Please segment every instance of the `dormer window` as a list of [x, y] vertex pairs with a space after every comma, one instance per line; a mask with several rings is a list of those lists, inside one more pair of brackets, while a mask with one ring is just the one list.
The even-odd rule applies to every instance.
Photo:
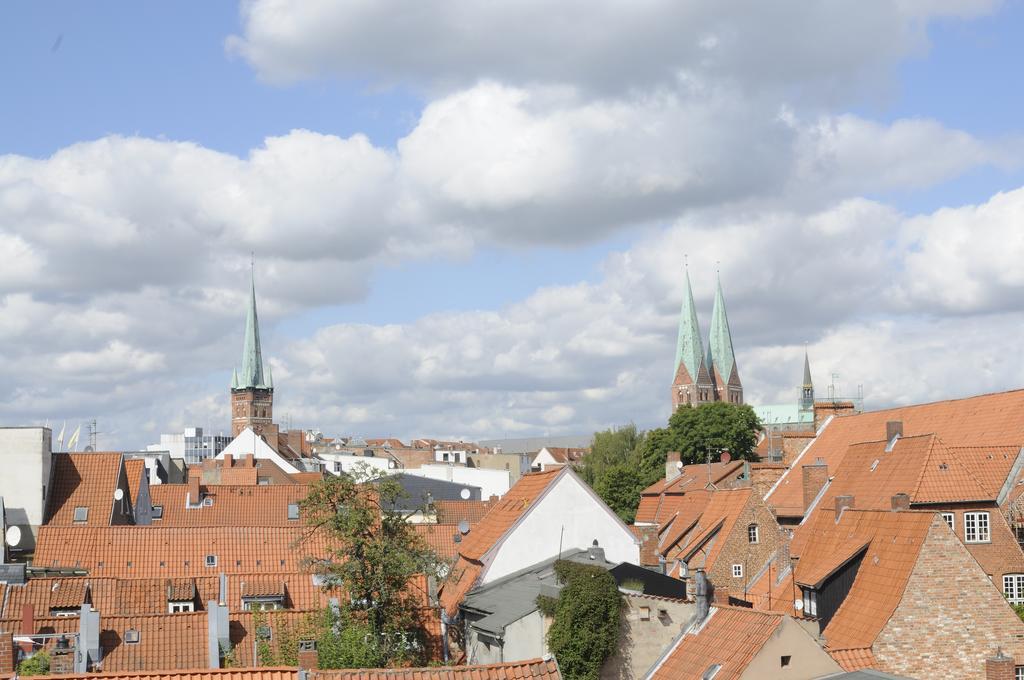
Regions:
[[194, 612], [194, 601], [168, 601], [168, 613], [181, 613]]
[[803, 615], [810, 617], [817, 617], [817, 594], [815, 590], [808, 588], [802, 589], [803, 597]]
[[89, 508], [85, 506], [79, 506], [74, 509], [74, 522], [79, 523], [84, 523], [88, 521], [88, 516]]
[[209, 496], [208, 496], [203, 499], [202, 504], [203, 506], [207, 507], [211, 507], [213, 504], [213, 498]]

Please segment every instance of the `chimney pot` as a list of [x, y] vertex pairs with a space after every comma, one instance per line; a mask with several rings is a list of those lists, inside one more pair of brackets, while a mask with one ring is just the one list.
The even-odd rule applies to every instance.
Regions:
[[903, 421], [886, 421], [886, 441], [891, 442], [897, 435], [901, 437], [903, 436]]
[[894, 511], [906, 511], [910, 509], [910, 498], [908, 494], [900, 492], [892, 496], [891, 501], [891, 509]]
[[985, 680], [1012, 680], [1015, 676], [1015, 662], [1013, 657], [1005, 655], [1000, 647], [996, 655], [985, 660]]

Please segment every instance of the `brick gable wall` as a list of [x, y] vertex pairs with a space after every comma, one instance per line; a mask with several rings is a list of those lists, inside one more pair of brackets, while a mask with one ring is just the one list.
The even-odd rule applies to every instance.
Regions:
[[[709, 580], [715, 585], [715, 601], [725, 602], [729, 594], [743, 599], [745, 587], [777, 551], [783, 542], [782, 534], [774, 515], [759, 495], [753, 492], [729, 535], [716, 538], [725, 542], [714, 563], [708, 573]], [[752, 523], [757, 523], [759, 530], [759, 543], [751, 544], [748, 540], [748, 526]], [[743, 577], [738, 578], [732, 577], [732, 568], [733, 564], [744, 564]], [[695, 566], [703, 559], [699, 554], [692, 560]]]
[[1003, 589], [1003, 574], [1024, 574], [1024, 555], [1005, 516], [995, 504], [985, 503], [983, 504], [961, 504], [954, 507], [940, 509], [945, 512], [953, 512], [955, 516], [955, 533], [963, 542], [964, 538], [964, 512], [985, 511], [989, 512], [991, 541], [987, 543], [978, 543], [966, 544], [968, 550], [990, 577], [1001, 593]]
[[1008, 655], [1024, 659], [1024, 625], [963, 544], [947, 527], [940, 516], [936, 514], [899, 604], [872, 646], [880, 669], [898, 675], [925, 677], [985, 678], [986, 659], [992, 657], [1000, 646]]

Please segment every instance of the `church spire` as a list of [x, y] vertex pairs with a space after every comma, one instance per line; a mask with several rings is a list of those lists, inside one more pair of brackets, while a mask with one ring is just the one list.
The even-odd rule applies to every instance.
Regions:
[[803, 384], [801, 390], [801, 397], [800, 406], [802, 410], [813, 410], [814, 404], [814, 390], [809, 363], [808, 353], [805, 346], [805, 354]]
[[716, 292], [711, 319], [706, 364], [713, 380], [720, 400], [736, 403], [742, 403], [742, 386], [739, 379], [720, 277], [718, 275]]
[[687, 267], [685, 275], [685, 291], [680, 311], [679, 319], [676, 356], [674, 366], [674, 374], [678, 372], [680, 363], [684, 364], [691, 380], [696, 381], [700, 370], [704, 353], [700, 329]]
[[247, 312], [246, 324], [242, 355], [241, 370], [237, 376], [237, 380], [233, 377], [233, 389], [259, 388], [264, 389], [273, 387], [264, 377], [265, 373], [261, 350], [255, 289], [254, 270], [251, 279], [251, 292]]

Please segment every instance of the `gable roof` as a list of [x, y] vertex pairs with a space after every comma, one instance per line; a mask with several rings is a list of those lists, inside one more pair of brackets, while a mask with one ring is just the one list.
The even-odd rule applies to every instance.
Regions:
[[849, 592], [823, 632], [830, 649], [869, 648], [898, 605], [935, 515], [931, 512], [904, 511], [900, 512], [846, 509], [841, 513], [838, 522], [833, 508], [823, 508], [814, 515], [813, 522], [805, 527], [806, 541], [794, 575], [796, 583], [816, 583], [848, 562], [857, 550], [863, 550], [864, 556]]
[[435, 500], [434, 505], [437, 524], [457, 524], [463, 520], [467, 521], [472, 525], [478, 523], [484, 516], [490, 508], [491, 502], [487, 500]]
[[142, 484], [143, 476], [148, 475], [145, 464], [145, 459], [125, 459], [125, 468], [126, 476], [129, 488], [129, 496], [133, 505], [137, 503], [139, 499], [139, 490]]
[[659, 665], [651, 677], [657, 680], [682, 680], [689, 679], [700, 680], [709, 668], [716, 664], [722, 666], [714, 678], [718, 680], [728, 680], [740, 678], [747, 667], [783, 622], [782, 615], [726, 606], [712, 607], [707, 619], [699, 626], [684, 633], [677, 641], [669, 653]]
[[662, 553], [671, 559], [681, 554], [688, 559], [690, 555], [706, 543], [713, 537], [720, 536], [722, 540], [715, 540], [707, 551], [704, 563], [706, 569], [712, 568], [725, 542], [724, 538], [730, 534], [750, 500], [752, 491], [751, 487], [735, 489], [721, 489], [708, 493], [708, 501], [695, 527], [681, 536], [683, 542], [668, 542], [673, 537], [668, 537], [662, 544]]
[[187, 670], [127, 671], [118, 672], [104, 671], [91, 672], [84, 675], [51, 675], [47, 677], [65, 680], [296, 680], [298, 676], [298, 669], [290, 667], [262, 667], [258, 668], [202, 668]]
[[799, 516], [803, 515], [803, 495], [800, 465], [821, 457], [832, 471], [837, 471], [851, 444], [878, 440], [886, 435], [886, 421], [902, 421], [904, 436], [935, 433], [948, 447], [1000, 447], [1024, 443], [1024, 389], [850, 415], [832, 417], [823, 427], [817, 437], [794, 462], [791, 468], [765, 497], [780, 515]]
[[88, 507], [87, 521], [79, 523], [88, 526], [110, 525], [115, 493], [118, 485], [123, 459], [121, 453], [105, 453], [83, 452], [79, 453], [53, 453], [52, 458], [52, 479], [47, 524], [60, 525], [74, 525], [75, 507]]

